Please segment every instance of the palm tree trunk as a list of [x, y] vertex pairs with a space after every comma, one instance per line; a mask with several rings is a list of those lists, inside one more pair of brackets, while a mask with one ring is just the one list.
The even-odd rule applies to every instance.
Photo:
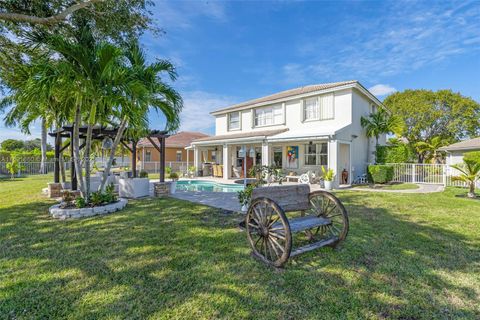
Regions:
[[468, 197], [471, 198], [475, 198], [475, 182], [470, 182], [469, 184], [469, 188]]
[[47, 149], [47, 130], [46, 121], [44, 117], [41, 120], [41, 161], [39, 174], [46, 174], [46, 161], [47, 155], [46, 157]]
[[120, 125], [116, 135], [115, 138], [107, 163], [104, 169], [104, 170], [100, 187], [100, 190], [103, 192], [105, 188], [113, 161], [113, 160], [115, 156], [116, 149], [120, 143], [123, 136], [123, 134], [127, 124], [127, 119], [123, 118]]
[[379, 163], [378, 162], [378, 153], [377, 155], [379, 144], [379, 137], [377, 134], [375, 137], [375, 164]]
[[78, 106], [75, 113], [75, 119], [73, 127], [73, 132], [71, 144], [73, 148], [75, 167], [75, 173], [82, 197], [85, 198], [86, 194], [84, 182], [83, 178], [81, 161], [80, 157], [79, 136], [79, 129], [81, 122], [80, 107]]

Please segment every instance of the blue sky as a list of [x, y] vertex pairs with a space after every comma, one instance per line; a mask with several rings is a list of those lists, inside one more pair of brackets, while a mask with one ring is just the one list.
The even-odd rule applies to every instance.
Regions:
[[[213, 134], [214, 120], [209, 114], [212, 110], [245, 100], [308, 84], [356, 79], [380, 98], [396, 90], [423, 88], [435, 90], [449, 88], [480, 101], [480, 2], [444, 2], [434, 1], [418, 2], [382, 1], [326, 2], [322, 1], [302, 2], [298, 1], [254, 2], [180, 1], [170, 2], [156, 1], [156, 5], [152, 10], [157, 23], [166, 32], [158, 36], [147, 34], [140, 39], [151, 59], [169, 58], [178, 66], [179, 78], [174, 85], [181, 93], [185, 102], [181, 130], [195, 130]], [[0, 123], [0, 140], [21, 135], [18, 130], [6, 129]], [[151, 128], [163, 128], [163, 119], [151, 114]], [[38, 128], [33, 128], [33, 133], [38, 137]]]

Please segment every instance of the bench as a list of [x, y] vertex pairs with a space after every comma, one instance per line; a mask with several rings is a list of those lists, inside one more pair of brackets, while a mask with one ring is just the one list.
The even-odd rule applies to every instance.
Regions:
[[[291, 257], [326, 246], [335, 247], [347, 237], [349, 226], [347, 211], [339, 199], [329, 192], [323, 191], [310, 192], [310, 185], [300, 184], [298, 185], [263, 187], [254, 189], [252, 193], [252, 200], [247, 212], [245, 223], [248, 241], [255, 256], [267, 264], [277, 267], [282, 267]], [[292, 250], [293, 239], [292, 234], [303, 232], [307, 235], [309, 243]], [[300, 212], [299, 217], [287, 218], [286, 212]]]

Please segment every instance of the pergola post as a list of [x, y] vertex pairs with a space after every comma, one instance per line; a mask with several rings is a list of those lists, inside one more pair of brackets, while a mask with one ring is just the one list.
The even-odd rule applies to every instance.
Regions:
[[56, 134], [55, 140], [54, 153], [55, 160], [54, 165], [54, 183], [59, 183], [60, 181], [60, 152], [61, 140], [62, 140], [59, 130]]
[[136, 164], [137, 158], [137, 145], [138, 141], [136, 140], [132, 140], [132, 173], [134, 178], [138, 177], [137, 176]]
[[165, 180], [165, 136], [163, 136], [159, 138], [160, 146], [160, 182], [164, 182]]

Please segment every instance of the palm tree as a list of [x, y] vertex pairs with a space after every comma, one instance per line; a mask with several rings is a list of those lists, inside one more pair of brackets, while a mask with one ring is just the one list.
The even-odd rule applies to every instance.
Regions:
[[464, 158], [464, 163], [460, 165], [452, 165], [451, 167], [457, 170], [462, 174], [458, 176], [451, 177], [453, 181], [460, 181], [466, 183], [469, 187], [469, 191], [467, 195], [470, 198], [475, 198], [475, 186], [476, 182], [480, 179], [480, 163], [470, 160], [465, 160]]
[[[393, 115], [389, 115], [385, 110], [379, 110], [379, 111], [372, 113], [367, 117], [361, 117], [361, 126], [366, 129], [366, 133], [367, 137], [375, 137], [375, 146], [377, 151], [379, 144], [379, 139], [380, 135], [385, 134], [394, 133], [400, 130], [401, 124], [400, 119]], [[377, 157], [375, 154], [375, 162], [377, 162]]]
[[443, 146], [447, 144], [447, 142], [437, 135], [436, 137], [434, 137], [429, 141], [421, 141], [416, 143], [415, 146], [417, 150], [418, 153], [423, 155], [423, 159], [427, 159], [430, 160], [430, 158], [434, 164], [437, 160], [438, 156], [438, 149]]
[[129, 126], [129, 135], [136, 134], [138, 139], [148, 128], [148, 113], [150, 109], [160, 112], [166, 117], [166, 125], [165, 130], [170, 131], [174, 131], [179, 128], [180, 118], [180, 113], [183, 106], [183, 102], [181, 96], [170, 86], [161, 80], [161, 76], [164, 72], [169, 76], [170, 80], [174, 81], [177, 75], [174, 67], [168, 60], [158, 60], [151, 64], [147, 64], [145, 55], [137, 42], [132, 42], [124, 52], [127, 61], [126, 72], [130, 81], [122, 81], [126, 84], [124, 94], [124, 98], [118, 105], [114, 106], [113, 112], [120, 120], [119, 128], [112, 147], [106, 167], [104, 171], [100, 188], [104, 189], [117, 148], [125, 132], [127, 125]]

